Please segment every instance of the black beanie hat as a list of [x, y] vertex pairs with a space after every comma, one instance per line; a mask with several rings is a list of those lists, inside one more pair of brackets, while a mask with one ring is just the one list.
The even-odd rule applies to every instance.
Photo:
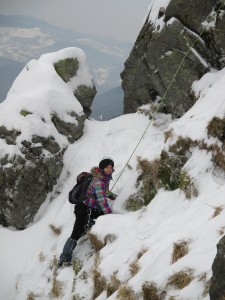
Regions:
[[114, 167], [114, 163], [112, 159], [106, 158], [107, 159], [103, 159], [99, 164], [99, 169], [104, 170], [104, 168], [105, 168], [110, 165], [113, 167]]

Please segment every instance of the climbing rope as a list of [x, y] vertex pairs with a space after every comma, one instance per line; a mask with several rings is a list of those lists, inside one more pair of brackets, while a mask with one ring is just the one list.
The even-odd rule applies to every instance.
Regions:
[[[187, 56], [192, 49], [195, 44], [199, 39], [205, 31], [207, 29], [203, 29], [199, 36], [200, 37], [197, 37], [191, 45], [190, 47], [187, 43], [187, 45], [189, 48], [185, 53], [181, 61], [168, 86], [162, 97], [161, 102], [160, 101], [158, 108], [157, 106], [156, 113], [157, 113], [164, 102], [167, 95], [180, 70], [181, 70], [182, 65]], [[115, 186], [122, 175], [123, 173], [130, 161], [140, 144], [144, 136], [147, 131], [153, 120], [154, 119], [151, 119], [148, 124], [140, 138], [137, 144], [131, 154], [126, 163], [115, 182], [111, 189], [111, 192]], [[219, 11], [223, 4], [223, 2], [221, 2], [221, 4], [217, 11]]]

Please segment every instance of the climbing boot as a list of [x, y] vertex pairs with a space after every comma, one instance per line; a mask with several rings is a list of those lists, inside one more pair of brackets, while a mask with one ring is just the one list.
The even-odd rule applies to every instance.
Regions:
[[75, 248], [77, 244], [77, 240], [75, 240], [70, 237], [71, 238], [68, 238], [64, 246], [63, 251], [60, 256], [58, 264], [58, 267], [62, 267], [64, 265], [70, 265], [71, 263], [72, 255], [73, 251]]

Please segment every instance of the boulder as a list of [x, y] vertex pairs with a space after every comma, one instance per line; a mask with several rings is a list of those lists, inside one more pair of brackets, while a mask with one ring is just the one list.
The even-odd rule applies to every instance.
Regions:
[[210, 297], [211, 300], [215, 300], [224, 299], [225, 297], [225, 283], [224, 279], [225, 269], [225, 236], [223, 236], [217, 245], [217, 253], [212, 266], [212, 270], [213, 272], [211, 280], [211, 284], [209, 293]]
[[89, 98], [89, 102], [84, 105], [88, 108], [94, 96], [96, 90], [85, 61], [85, 54], [78, 48], [68, 48], [57, 52], [44, 55], [38, 60], [30, 61], [15, 81], [6, 99], [0, 106], [0, 145], [1, 149], [0, 156], [0, 224], [4, 226], [12, 226], [18, 229], [23, 229], [34, 220], [35, 216], [58, 180], [63, 167], [63, 155], [68, 146], [73, 143], [83, 135], [84, 123], [87, 117], [84, 112], [82, 107], [75, 95], [78, 89], [80, 98], [85, 99]]

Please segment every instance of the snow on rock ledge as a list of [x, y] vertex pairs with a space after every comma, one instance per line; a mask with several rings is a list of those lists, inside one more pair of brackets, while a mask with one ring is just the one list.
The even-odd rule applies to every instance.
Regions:
[[83, 136], [83, 129], [86, 116], [81, 105], [75, 95], [79, 93], [80, 99], [86, 99], [86, 107], [91, 104], [96, 92], [86, 61], [84, 52], [77, 48], [69, 48], [41, 56], [39, 60], [31, 60], [22, 71], [13, 84], [6, 99], [0, 106], [0, 197], [0, 223], [4, 226], [11, 226], [21, 229], [25, 228], [32, 220], [56, 182], [61, 173], [63, 166], [63, 155], [68, 145]]

